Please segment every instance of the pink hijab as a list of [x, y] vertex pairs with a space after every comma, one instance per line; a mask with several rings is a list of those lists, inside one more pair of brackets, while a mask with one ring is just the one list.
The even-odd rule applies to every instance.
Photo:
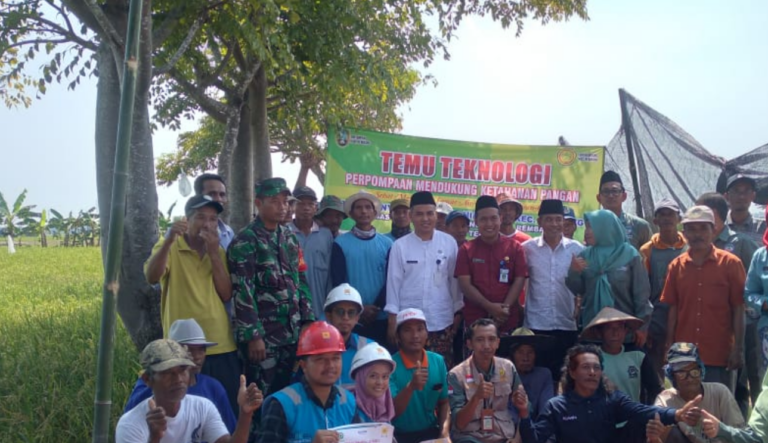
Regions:
[[373, 422], [388, 423], [394, 418], [395, 414], [394, 404], [389, 387], [385, 394], [377, 398], [367, 394], [364, 387], [365, 381], [372, 369], [372, 364], [369, 363], [356, 371], [354, 377], [355, 385], [351, 390], [355, 396], [357, 407], [367, 415]]

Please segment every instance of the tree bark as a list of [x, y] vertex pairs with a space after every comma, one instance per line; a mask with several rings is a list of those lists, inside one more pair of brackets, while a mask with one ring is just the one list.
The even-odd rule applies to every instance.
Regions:
[[233, 153], [231, 172], [229, 183], [230, 203], [230, 225], [236, 233], [251, 221], [253, 213], [253, 194], [254, 188], [253, 167], [253, 150], [250, 123], [251, 119], [250, 100], [241, 108], [240, 117], [240, 126], [237, 144]]
[[248, 90], [248, 102], [251, 107], [251, 129], [252, 145], [254, 150], [253, 159], [254, 183], [264, 179], [272, 177], [271, 150], [269, 137], [267, 107], [267, 90], [268, 86], [266, 74], [263, 65], [258, 71]]
[[[159, 287], [148, 285], [142, 268], [158, 238], [158, 213], [149, 107], [149, 90], [152, 74], [151, 6], [148, 0], [142, 22], [141, 35], [142, 39], [132, 134], [128, 189], [125, 220], [124, 239], [117, 310], [127, 330], [138, 349], [142, 349], [149, 342], [162, 336], [162, 328], [160, 320], [160, 296]], [[102, 42], [97, 55], [99, 70], [95, 137], [96, 151], [97, 189], [102, 230], [101, 235], [107, 239], [112, 190], [121, 84], [118, 71], [122, 69], [122, 62], [116, 66], [114, 54], [116, 49]], [[105, 11], [119, 33], [125, 35], [125, 10], [118, 12], [109, 9]], [[103, 257], [106, 242], [101, 241]]]

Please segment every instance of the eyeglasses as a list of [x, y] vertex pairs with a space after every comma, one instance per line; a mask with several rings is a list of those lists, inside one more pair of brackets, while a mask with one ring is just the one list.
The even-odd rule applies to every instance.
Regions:
[[335, 308], [332, 312], [337, 316], [342, 318], [346, 315], [347, 317], [352, 318], [360, 314], [360, 310], [352, 308], [354, 309]]
[[600, 194], [606, 196], [618, 196], [624, 193], [626, 191], [623, 189], [603, 189], [605, 190], [600, 190]]
[[673, 375], [676, 380], [684, 380], [688, 378], [699, 378], [701, 375], [701, 369], [689, 369], [691, 370], [673, 371]]

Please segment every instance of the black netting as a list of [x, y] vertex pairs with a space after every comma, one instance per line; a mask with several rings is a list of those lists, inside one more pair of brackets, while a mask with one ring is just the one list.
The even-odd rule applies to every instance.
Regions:
[[647, 218], [652, 217], [654, 202], [666, 197], [676, 200], [683, 210], [691, 206], [699, 195], [713, 190], [724, 191], [726, 177], [736, 173], [748, 174], [758, 180], [758, 190], [757, 203], [765, 204], [768, 200], [768, 144], [730, 161], [710, 153], [688, 133], [672, 121], [629, 94], [623, 91], [628, 120], [629, 132], [636, 163], [638, 187], [636, 191], [631, 174], [625, 132], [623, 126], [606, 147], [605, 170], [613, 169], [620, 174], [628, 193], [628, 198], [624, 205], [625, 212], [638, 213], [636, 202], [639, 197], [642, 207], [642, 214]]

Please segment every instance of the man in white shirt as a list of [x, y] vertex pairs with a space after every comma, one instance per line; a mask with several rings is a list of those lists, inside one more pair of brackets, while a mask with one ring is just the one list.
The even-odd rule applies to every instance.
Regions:
[[427, 319], [427, 329], [429, 333], [427, 350], [443, 355], [449, 369], [453, 366], [452, 352], [454, 315], [463, 307], [463, 301], [458, 297], [453, 277], [458, 249], [455, 239], [446, 233], [436, 230], [437, 214], [434, 197], [428, 192], [417, 192], [410, 199], [410, 215], [415, 231], [403, 237], [394, 243], [390, 252], [386, 287], [387, 293], [385, 311], [389, 314], [388, 337], [392, 345], [396, 345], [396, 314], [408, 308], [415, 308], [423, 311]]
[[537, 222], [542, 231], [542, 235], [524, 242], [523, 246], [528, 264], [528, 291], [525, 312], [525, 326], [534, 331], [536, 335], [547, 335], [555, 337], [555, 344], [541, 358], [540, 363], [551, 370], [554, 379], [559, 380], [563, 357], [568, 349], [575, 344], [578, 335], [575, 317], [575, 296], [566, 286], [565, 281], [572, 261], [584, 248], [579, 242], [564, 237], [563, 232], [564, 206], [561, 200], [542, 200], [539, 210]]
[[153, 396], [143, 401], [121, 417], [117, 425], [115, 443], [164, 443], [187, 442], [247, 443], [253, 412], [260, 407], [263, 400], [262, 394], [253, 382], [246, 388], [245, 377], [241, 375], [240, 388], [237, 398], [240, 411], [234, 434], [230, 435], [213, 403], [205, 398], [187, 394], [190, 374], [189, 370], [195, 365], [186, 349], [174, 340], [160, 339], [149, 343], [142, 352], [140, 358], [144, 372], [141, 379], [152, 389]]

